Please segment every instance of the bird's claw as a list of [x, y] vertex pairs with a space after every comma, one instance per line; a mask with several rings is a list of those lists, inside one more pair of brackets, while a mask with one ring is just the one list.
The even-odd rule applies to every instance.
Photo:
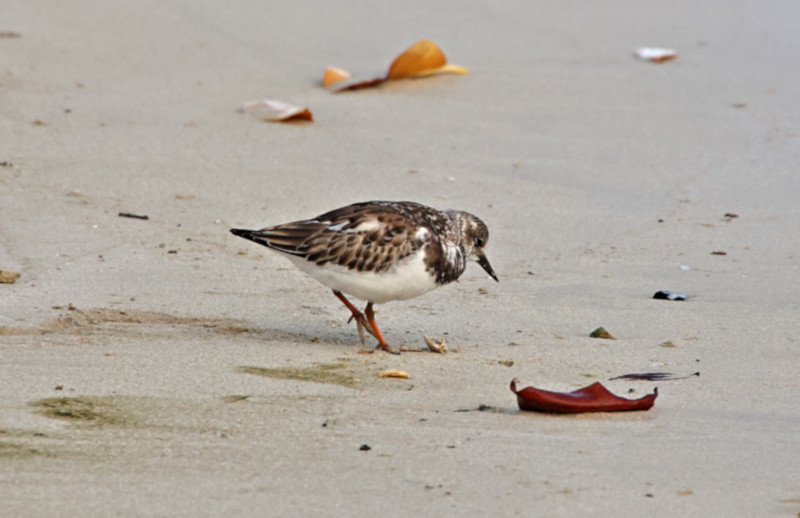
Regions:
[[[357, 328], [360, 341], [362, 345], [366, 345], [366, 339], [364, 331], [365, 327], [360, 319], [356, 319], [357, 324]], [[347, 322], [349, 323], [353, 318], [352, 316], [351, 319]]]
[[352, 313], [347, 322], [349, 324], [354, 320], [356, 321], [359, 337], [362, 345], [365, 345], [366, 341], [366, 336], [365, 331], [369, 333], [373, 336], [375, 335], [369, 323], [366, 318], [362, 313], [358, 312], [359, 313]]

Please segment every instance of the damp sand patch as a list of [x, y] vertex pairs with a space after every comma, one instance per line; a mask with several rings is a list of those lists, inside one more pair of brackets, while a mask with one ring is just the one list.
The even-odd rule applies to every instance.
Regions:
[[334, 364], [320, 364], [309, 367], [302, 367], [269, 368], [250, 366], [241, 366], [236, 370], [241, 373], [255, 375], [276, 379], [300, 381], [330, 384], [339, 385], [348, 388], [361, 390], [361, 382], [352, 376], [342, 371], [346, 366], [342, 363], [336, 363]]
[[53, 457], [56, 455], [52, 452], [47, 452], [34, 448], [27, 444], [23, 444], [7, 441], [0, 441], [0, 460], [26, 460], [38, 457]]
[[173, 335], [178, 329], [194, 333], [196, 328], [216, 335], [231, 336], [250, 336], [262, 340], [288, 342], [305, 344], [318, 342], [318, 337], [308, 334], [268, 328], [251, 327], [241, 320], [224, 318], [208, 318], [179, 316], [161, 312], [137, 310], [122, 310], [111, 308], [80, 309], [71, 304], [66, 306], [56, 306], [52, 308], [63, 312], [61, 315], [33, 326], [0, 326], [0, 336], [66, 336], [121, 335], [155, 334], [167, 332]]
[[8, 326], [0, 327], [0, 335], [37, 335], [62, 333], [69, 334], [85, 332], [102, 325], [111, 324], [157, 325], [172, 325], [195, 326], [214, 329], [219, 329], [222, 333], [238, 334], [248, 331], [236, 321], [223, 319], [213, 319], [177, 316], [159, 312], [132, 310], [126, 311], [108, 308], [99, 308], [83, 310], [70, 305], [64, 308], [56, 307], [58, 309], [67, 309], [65, 313], [56, 318], [48, 320], [36, 326], [30, 327], [14, 327]]
[[26, 461], [36, 458], [49, 458], [56, 457], [57, 453], [48, 443], [49, 439], [46, 434], [39, 432], [34, 432], [29, 430], [9, 429], [4, 429], [0, 428], [0, 462], [17, 460]]

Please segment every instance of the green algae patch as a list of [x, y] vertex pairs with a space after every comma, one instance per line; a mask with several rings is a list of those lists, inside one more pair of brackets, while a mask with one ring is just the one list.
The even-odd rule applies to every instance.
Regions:
[[274, 368], [268, 368], [249, 366], [243, 366], [238, 368], [238, 372], [242, 373], [262, 376], [277, 379], [301, 381], [321, 383], [338, 385], [353, 389], [360, 389], [360, 382], [355, 378], [347, 374], [340, 371], [346, 366], [340, 362], [333, 364], [320, 364], [309, 367], [300, 368], [296, 367]]
[[95, 425], [95, 426], [124, 424], [123, 414], [114, 402], [114, 397], [93, 397], [60, 397], [40, 399], [29, 404], [35, 408], [37, 413], [46, 417], [63, 420], [75, 423]]
[[36, 414], [69, 423], [74, 427], [86, 431], [90, 430], [99, 431], [110, 429], [143, 430], [163, 434], [225, 433], [229, 430], [231, 414], [222, 412], [224, 403], [218, 400], [193, 399], [122, 395], [82, 395], [74, 397], [54, 397], [33, 401], [28, 404]]

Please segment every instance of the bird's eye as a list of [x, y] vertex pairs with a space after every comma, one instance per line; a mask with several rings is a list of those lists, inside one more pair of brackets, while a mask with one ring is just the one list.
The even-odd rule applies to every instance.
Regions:
[[475, 241], [475, 246], [478, 248], [480, 248], [484, 246], [485, 244], [485, 242], [483, 238], [477, 238]]

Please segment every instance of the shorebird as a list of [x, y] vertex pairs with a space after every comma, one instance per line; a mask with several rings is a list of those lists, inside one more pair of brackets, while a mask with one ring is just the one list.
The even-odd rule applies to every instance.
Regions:
[[[488, 239], [488, 228], [479, 218], [467, 212], [452, 210], [442, 211], [413, 202], [369, 201], [342, 207], [313, 218], [264, 228], [258, 230], [230, 229], [233, 234], [265, 246], [291, 260], [297, 268], [331, 289], [351, 312], [351, 320], [355, 320], [362, 344], [365, 330], [378, 339], [378, 347], [389, 352], [398, 352], [387, 343], [375, 320], [373, 305], [390, 301], [410, 299], [457, 280], [465, 271], [468, 260], [474, 260], [496, 281], [499, 281], [484, 252]], [[346, 298], [345, 294], [364, 300], [368, 303], [363, 314]]]

